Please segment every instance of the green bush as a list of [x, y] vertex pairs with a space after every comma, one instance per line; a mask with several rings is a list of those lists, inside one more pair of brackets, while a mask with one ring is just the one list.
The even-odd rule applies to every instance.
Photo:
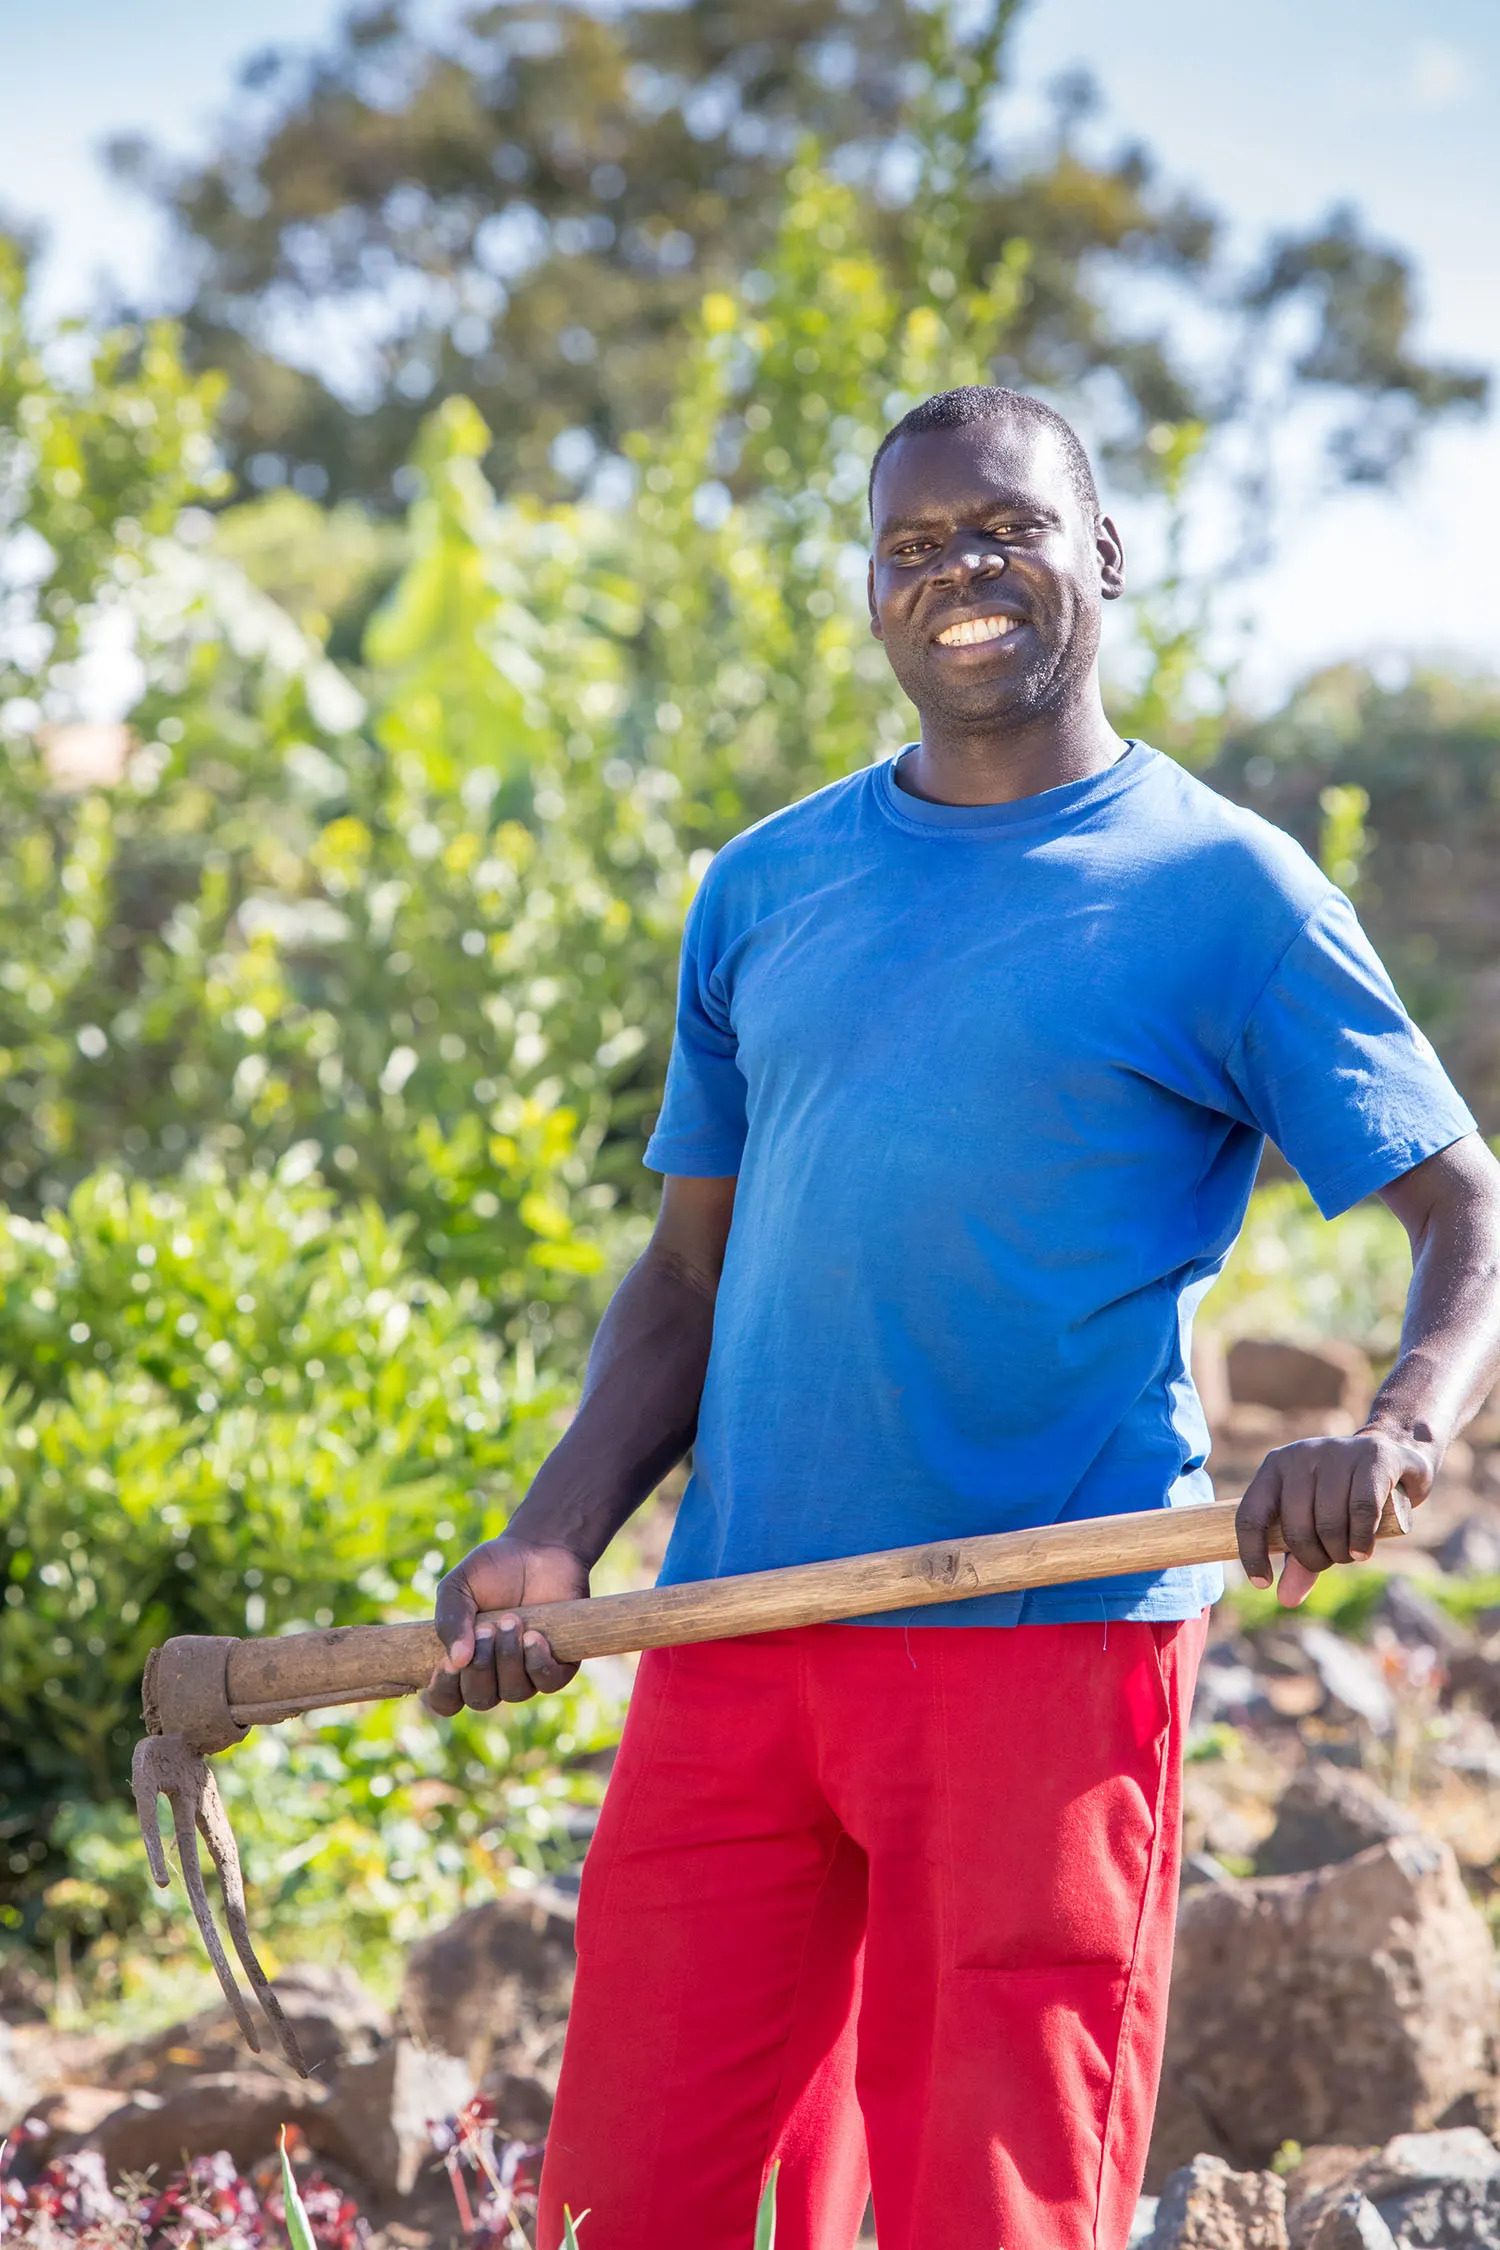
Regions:
[[410, 1262], [407, 1232], [371, 1206], [343, 1207], [305, 1170], [307, 1157], [233, 1183], [217, 1173], [151, 1185], [104, 1174], [80, 1186], [65, 1213], [0, 1224], [0, 1362], [10, 1371], [0, 1414], [0, 1569], [4, 1582], [0, 1666], [0, 1776], [9, 1903], [29, 1909], [56, 1868], [55, 1821], [63, 1803], [123, 1801], [147, 1649], [176, 1632], [236, 1633], [427, 1612], [444, 1562], [499, 1525], [555, 1429], [556, 1403], [476, 1320], [473, 1285], [447, 1291]]

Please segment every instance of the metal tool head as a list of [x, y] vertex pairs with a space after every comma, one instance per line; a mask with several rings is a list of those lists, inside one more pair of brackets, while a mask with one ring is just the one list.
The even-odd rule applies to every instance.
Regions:
[[152, 1876], [159, 1887], [169, 1887], [170, 1873], [158, 1821], [158, 1798], [164, 1796], [170, 1806], [182, 1871], [194, 1916], [219, 1981], [249, 2048], [259, 2054], [261, 2046], [254, 2018], [234, 1976], [207, 1896], [199, 1856], [198, 1835], [206, 1840], [219, 1879], [230, 1938], [249, 1983], [286, 2059], [302, 2077], [309, 2075], [294, 2032], [255, 1953], [247, 1925], [242, 1873], [236, 1843], [213, 1775], [202, 1753], [180, 1733], [152, 1734], [138, 1744], [133, 1757], [132, 1786]]

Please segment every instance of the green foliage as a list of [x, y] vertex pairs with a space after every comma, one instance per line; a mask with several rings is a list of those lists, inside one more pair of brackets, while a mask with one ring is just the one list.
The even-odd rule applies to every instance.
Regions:
[[9, 1875], [31, 1896], [57, 1806], [68, 1798], [116, 1799], [125, 1786], [145, 1652], [175, 1632], [231, 1633], [383, 1618], [396, 1605], [427, 1610], [444, 1561], [502, 1522], [549, 1437], [549, 1406], [476, 1320], [473, 1290], [446, 1291], [409, 1262], [405, 1234], [368, 1205], [338, 1209], [328, 1191], [287, 1167], [232, 1186], [213, 1173], [168, 1187], [99, 1176], [43, 1223], [10, 1217], [0, 1233], [0, 1359], [9, 1371], [0, 1417], [0, 1551], [5, 1579], [0, 1704]]
[[772, 2163], [757, 2211], [753, 2250], [774, 2250], [776, 2230], [776, 2202], [780, 2163], [778, 2158]]
[[1229, 1339], [1243, 1335], [1274, 1336], [1305, 1342], [1336, 1335], [1358, 1343], [1378, 1360], [1394, 1357], [1411, 1267], [1409, 1244], [1400, 1224], [1379, 1201], [1370, 1200], [1326, 1223], [1299, 1182], [1284, 1181], [1261, 1188], [1252, 1198], [1245, 1227], [1223, 1273], [1203, 1303], [1202, 1322]]
[[1214, 784], [1290, 830], [1310, 851], [1319, 852], [1328, 789], [1360, 789], [1369, 797], [1358, 856], [1359, 911], [1405, 999], [1437, 1046], [1487, 1131], [1500, 1129], [1500, 1052], [1493, 1029], [1494, 934], [1486, 901], [1500, 844], [1500, 797], [1494, 784], [1500, 752], [1500, 700], [1492, 682], [1415, 670], [1403, 685], [1380, 684], [1353, 664], [1331, 669], [1305, 684], [1273, 717], [1233, 731], [1210, 777]]
[[70, 325], [43, 351], [25, 316], [27, 263], [16, 242], [0, 234], [0, 537], [24, 524], [33, 537], [22, 564], [30, 614], [18, 616], [11, 596], [8, 633], [0, 641], [0, 702], [30, 692], [30, 667], [21, 651], [40, 645], [55, 668], [76, 659], [88, 627], [140, 577], [142, 549], [173, 528], [180, 510], [192, 501], [222, 497], [229, 488], [213, 443], [214, 417], [225, 386], [220, 375], [190, 376], [184, 369], [168, 325], [118, 330], [96, 341]]
[[1323, 816], [1319, 841], [1319, 859], [1325, 873], [1352, 898], [1358, 890], [1361, 868], [1371, 844], [1365, 821], [1371, 804], [1368, 791], [1356, 785], [1332, 785], [1319, 792], [1319, 804]]
[[1243, 1740], [1239, 1729], [1225, 1721], [1214, 1721], [1191, 1730], [1183, 1755], [1185, 1763], [1237, 1763], [1243, 1756]]
[[325, 643], [330, 657], [344, 665], [357, 662], [366, 622], [398, 573], [405, 555], [405, 537], [399, 525], [378, 520], [351, 503], [327, 510], [300, 493], [285, 488], [218, 512], [214, 525], [214, 548], [243, 571], [252, 585], [275, 601], [312, 640]]
[[1134, 630], [1133, 645], [1122, 659], [1123, 678], [1112, 680], [1105, 689], [1112, 722], [1126, 739], [1143, 739], [1195, 770], [1208, 764], [1221, 746], [1223, 713], [1229, 691], [1229, 672], [1206, 663], [1204, 649], [1211, 622], [1213, 588], [1188, 566], [1188, 531], [1197, 496], [1194, 480], [1208, 432], [1202, 421], [1158, 422], [1147, 433], [1146, 444], [1165, 509], [1165, 552], [1157, 582], [1128, 597]]
[[[1374, 1563], [1333, 1568], [1320, 1576], [1295, 1614], [1312, 1617], [1354, 1638], [1364, 1637], [1393, 1573]], [[1500, 1577], [1483, 1573], [1463, 1577], [1434, 1573], [1421, 1578], [1422, 1592], [1462, 1624], [1473, 1625], [1479, 1618], [1500, 1609]], [[1251, 1632], [1277, 1628], [1289, 1615], [1277, 1602], [1274, 1589], [1256, 1589], [1243, 1584], [1232, 1589], [1227, 1597], [1242, 1628]]]
[[285, 2131], [283, 2126], [279, 2144], [283, 2192], [284, 2220], [291, 2250], [316, 2250], [311, 2224], [299, 2193], [286, 2148]]
[[[0, 873], [0, 1182], [21, 1209], [54, 1204], [102, 1162], [170, 1173], [197, 1147], [232, 1171], [313, 1140], [345, 1190], [416, 1216], [422, 1252], [437, 1271], [484, 1276], [491, 1313], [533, 1348], [547, 1347], [551, 1306], [573, 1300], [606, 1258], [598, 1233], [614, 1193], [590, 1179], [590, 1158], [609, 1118], [608, 1091], [645, 1045], [639, 1016], [662, 1013], [662, 972], [688, 891], [680, 853], [662, 813], [669, 776], [605, 780], [607, 728], [621, 698], [616, 640], [572, 609], [582, 533], [565, 513], [546, 519], [498, 509], [474, 465], [474, 417], [453, 404], [428, 432], [405, 569], [370, 635], [382, 672], [372, 699], [322, 654], [310, 600], [301, 626], [257, 590], [223, 551], [284, 543], [285, 498], [263, 528], [240, 510], [216, 548], [192, 511], [167, 532], [183, 493], [169, 485], [149, 542], [122, 531], [117, 558], [143, 679], [129, 756], [114, 787], [60, 788], [38, 712], [69, 714], [70, 673], [42, 635], [20, 692], [1, 711], [0, 809], [12, 844]], [[36, 355], [21, 364], [18, 427], [47, 386]], [[81, 575], [92, 531], [61, 551], [64, 575]], [[34, 507], [18, 519], [63, 538], [56, 517]], [[345, 554], [344, 585], [370, 560]]]
[[1251, 1633], [1283, 1627], [1290, 1615], [1313, 1619], [1351, 1637], [1362, 1638], [1377, 1607], [1390, 1574], [1378, 1566], [1353, 1564], [1327, 1570], [1316, 1579], [1309, 1593], [1294, 1613], [1281, 1608], [1274, 1588], [1258, 1589], [1242, 1583], [1231, 1588], [1225, 1597], [1240, 1629]]

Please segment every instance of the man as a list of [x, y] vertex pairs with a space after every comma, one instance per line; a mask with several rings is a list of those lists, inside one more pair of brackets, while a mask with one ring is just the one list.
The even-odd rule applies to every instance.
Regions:
[[[1123, 551], [1072, 429], [1034, 399], [983, 387], [929, 399], [886, 437], [872, 479], [871, 625], [922, 719], [919, 743], [758, 825], [715, 858], [687, 922], [674, 1060], [647, 1162], [667, 1175], [658, 1230], [602, 1322], [580, 1411], [502, 1537], [474, 1550], [442, 1584], [437, 1708], [521, 1699], [569, 1677], [537, 1632], [474, 1633], [477, 1611], [579, 1594], [610, 1537], [691, 1445], [695, 1462], [663, 1573], [667, 1582], [1209, 1498], [1206, 1431], [1188, 1373], [1192, 1313], [1233, 1243], [1269, 1133], [1330, 1215], [1379, 1191], [1411, 1234], [1415, 1268], [1401, 1355], [1358, 1435], [1293, 1444], [1268, 1458], [1240, 1510], [1244, 1566], [1268, 1585], [1267, 1527], [1286, 1535], [1282, 1599], [1296, 1602], [1327, 1565], [1366, 1555], [1395, 1487], [1419, 1501], [1500, 1360], [1500, 1172], [1337, 892], [1291, 840], [1108, 726], [1096, 681], [1101, 606], [1122, 590]], [[779, 2157], [779, 2250], [849, 2250], [872, 2178], [880, 2250], [1121, 2250], [1142, 2179], [1162, 2043], [1176, 1889], [1181, 1743], [1218, 1570], [1189, 1568], [646, 1656], [582, 1889], [577, 1990], [543, 2185], [541, 2250], [556, 2250], [564, 2204], [589, 2210], [589, 2250], [746, 2250], [761, 2182]]]

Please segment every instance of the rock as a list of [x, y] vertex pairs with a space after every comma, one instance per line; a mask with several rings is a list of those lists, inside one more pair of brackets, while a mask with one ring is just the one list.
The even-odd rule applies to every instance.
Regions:
[[1500, 2250], [1500, 2154], [1485, 2133], [1472, 2126], [1398, 2135], [1365, 2162], [1354, 2183], [1378, 2208], [1384, 2221], [1403, 2245], [1443, 2245], [1445, 2250]]
[[1484, 2185], [1500, 2181], [1500, 2152], [1477, 2128], [1463, 2127], [1453, 2129], [1399, 2134], [1364, 2162], [1357, 2177], [1361, 2190], [1373, 2200], [1381, 2203], [1416, 2187], [1456, 2183]]
[[1381, 2218], [1403, 2250], [1426, 2250], [1426, 2246], [1435, 2246], [1435, 2250], [1500, 2250], [1500, 2197], [1492, 2190], [1461, 2182], [1450, 2186], [1436, 2186], [1385, 2202], [1378, 2207]]
[[1284, 2183], [1269, 2171], [1236, 2172], [1216, 2156], [1200, 2154], [1171, 2174], [1163, 2185], [1148, 2250], [1287, 2250]]
[[1212, 1330], [1199, 1328], [1194, 1331], [1191, 1347], [1191, 1376], [1205, 1418], [1211, 1430], [1215, 1430], [1227, 1419], [1232, 1403], [1226, 1351], [1220, 1337]]
[[80, 2146], [113, 2112], [129, 2104], [131, 2097], [127, 2093], [108, 2087], [76, 2085], [63, 2087], [30, 2104], [25, 2117], [32, 2136], [28, 2153], [41, 2161], [64, 2149]]
[[1196, 1886], [1181, 1900], [1162, 2086], [1147, 2184], [1205, 2148], [1246, 2168], [1267, 2163], [1284, 2140], [1373, 2143], [1436, 2121], [1453, 2102], [1488, 2079], [1488, 2041], [1496, 2021], [1494, 1952], [1485, 1922], [1467, 1896], [1451, 1848], [1426, 1836], [1399, 1836], [1341, 1863], [1304, 1873]]
[[1331, 1339], [1309, 1348], [1272, 1340], [1246, 1338], [1232, 1344], [1226, 1357], [1230, 1394], [1236, 1404], [1258, 1405], [1283, 1411], [1330, 1409], [1360, 1416], [1367, 1409], [1374, 1385], [1370, 1362], [1356, 1346]]
[[[321, 1964], [295, 1964], [273, 1980], [273, 1987], [296, 2033], [312, 2078], [325, 2085], [343, 2065], [369, 2060], [391, 2033], [389, 2019], [350, 1970]], [[269, 2037], [259, 2059], [253, 2065], [228, 2007], [221, 2004], [115, 2052], [101, 2073], [110, 2086], [167, 2093], [205, 2076], [254, 2068], [294, 2085], [301, 2083]]]
[[1500, 1524], [1492, 1511], [1476, 1511], [1463, 1518], [1434, 1551], [1436, 1559], [1444, 1573], [1460, 1575], [1500, 1575]]
[[325, 2097], [321, 2089], [302, 2082], [288, 2083], [262, 2069], [207, 2074], [162, 2096], [142, 2089], [118, 2106], [76, 2144], [100, 2154], [111, 2177], [154, 2170], [163, 2179], [192, 2157], [224, 2151], [244, 2170], [275, 2150], [281, 2125], [295, 2121], [305, 2126]]
[[454, 2114], [474, 2097], [474, 2078], [464, 2060], [396, 2037], [369, 2061], [346, 2067], [317, 2111], [302, 2121], [312, 2146], [336, 2159], [379, 2192], [404, 2196], [411, 2192], [423, 2167], [435, 2157], [428, 2127]]
[[1241, 1493], [1271, 1450], [1307, 1439], [1354, 1434], [1360, 1417], [1342, 1408], [1279, 1410], [1266, 1406], [1234, 1403], [1225, 1419], [1213, 1427], [1210, 1465], [1221, 1499]]
[[1500, 2143], [1500, 2080], [1492, 2077], [1461, 2097], [1448, 2108], [1437, 2121], [1438, 2128], [1476, 2127], [1490, 2141]]
[[1492, 1723], [1500, 1723], [1500, 1634], [1494, 1634], [1475, 1647], [1455, 1656], [1447, 1665], [1449, 1695], [1467, 1701]]
[[1375, 1612], [1376, 1623], [1385, 1625], [1405, 1648], [1429, 1649], [1446, 1659], [1472, 1648], [1474, 1637], [1409, 1577], [1397, 1575], [1388, 1579]]
[[1380, 2212], [1363, 2194], [1355, 2191], [1336, 2197], [1322, 2213], [1315, 2229], [1306, 2239], [1306, 2250], [1396, 2250], [1395, 2239]]
[[1361, 1772], [1318, 1759], [1295, 1775], [1280, 1800], [1275, 1827], [1258, 1852], [1256, 1866], [1258, 1874], [1279, 1875], [1297, 1873], [1343, 1861], [1393, 1836], [1417, 1833], [1418, 1823]]
[[1158, 2204], [1157, 2197], [1143, 2195], [1139, 2198], [1127, 2239], [1126, 2250], [1147, 2250], [1153, 2233]]
[[1374, 1659], [1365, 1651], [1319, 1623], [1303, 1624], [1298, 1636], [1305, 1659], [1311, 1664], [1334, 1711], [1364, 1722], [1377, 1735], [1389, 1734], [1394, 1722], [1394, 1708], [1391, 1692]]
[[1362, 2163], [1377, 2152], [1373, 2148], [1341, 2144], [1324, 2144], [1308, 2147], [1287, 2179], [1287, 2223], [1291, 2250], [1305, 2250], [1327, 2210], [1358, 2189], [1356, 2176]]
[[495, 2104], [497, 2131], [501, 2140], [531, 2144], [543, 2141], [550, 2127], [556, 2083], [518, 2072], [497, 2071], [493, 2066], [485, 2075], [482, 2090]]
[[574, 1904], [553, 1894], [514, 1891], [473, 1909], [413, 1948], [408, 1956], [399, 2007], [401, 2021], [412, 2038], [467, 2060], [477, 2082], [496, 2070], [554, 2078], [575, 1972]]
[[16, 2049], [16, 2044], [7, 2025], [0, 2021], [0, 2135], [21, 2119], [34, 2099], [38, 2090], [35, 2078], [27, 2069]]
[[[1402, 2245], [1473, 2245], [1479, 2250], [1500, 2242], [1500, 2156], [1483, 2132], [1470, 2128], [1398, 2135], [1382, 2149], [1366, 2151], [1350, 2171], [1344, 2169], [1353, 2150], [1317, 2152], [1343, 2159], [1339, 2176], [1312, 2197], [1289, 2191], [1289, 2234], [1293, 2250], [1384, 2250], [1396, 2239]], [[1307, 2163], [1294, 2175], [1293, 2190], [1301, 2190]]]
[[1206, 1651], [1198, 1672], [1192, 1711], [1193, 1724], [1209, 1724], [1222, 1720], [1238, 1724], [1265, 1711], [1265, 1696], [1256, 1670], [1254, 1645], [1240, 1635], [1219, 1643]]
[[354, 2063], [368, 2062], [392, 2034], [391, 2018], [351, 1970], [341, 1965], [306, 1962], [293, 1964], [273, 1980], [273, 1987], [295, 2032], [310, 2073], [316, 2077], [329, 2075]]

